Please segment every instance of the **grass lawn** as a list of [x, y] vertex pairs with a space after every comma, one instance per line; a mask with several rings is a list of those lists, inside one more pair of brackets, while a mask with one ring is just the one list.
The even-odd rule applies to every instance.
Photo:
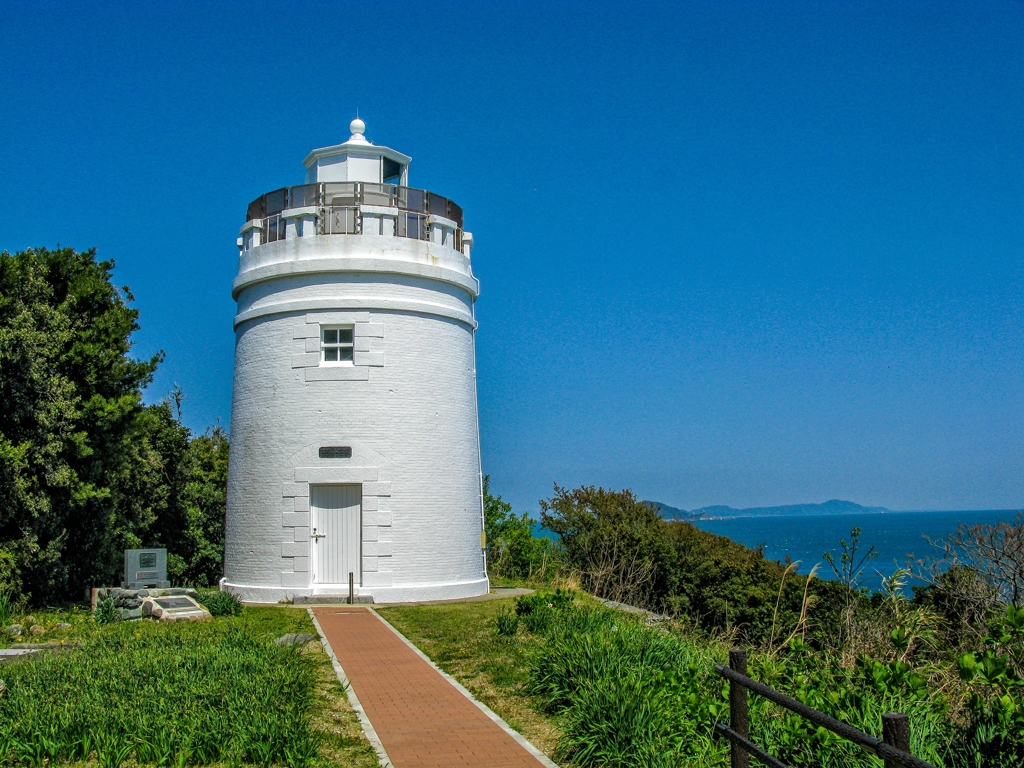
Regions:
[[523, 632], [513, 640], [493, 636], [493, 618], [498, 611], [509, 606], [510, 600], [491, 601], [424, 606], [380, 607], [378, 612], [446, 672], [452, 676], [532, 743], [550, 757], [560, 733], [556, 720], [538, 710], [536, 699], [523, 693], [522, 687], [529, 678], [524, 655], [541, 640]]
[[[240, 763], [374, 767], [378, 763], [324, 651], [316, 642], [299, 649], [277, 647], [269, 641], [287, 632], [316, 633], [305, 609], [246, 607], [240, 616], [215, 618], [212, 622], [167, 624], [144, 621], [98, 626], [87, 610], [52, 611], [13, 617], [6, 623], [42, 626], [42, 633], [25, 632], [25, 642], [67, 642], [73, 649], [0, 665], [5, 690], [0, 695], [0, 764], [136, 765], [177, 764], [231, 765]], [[72, 624], [71, 629], [56, 629], [61, 622]], [[4, 633], [0, 645], [10, 645], [10, 638]]]

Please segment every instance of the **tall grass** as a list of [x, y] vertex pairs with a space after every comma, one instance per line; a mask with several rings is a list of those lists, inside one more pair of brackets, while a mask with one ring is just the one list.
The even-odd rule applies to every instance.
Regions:
[[156, 765], [200, 765], [212, 763], [303, 766], [315, 759], [319, 746], [309, 727], [315, 677], [314, 663], [292, 648], [282, 648], [244, 629], [216, 624], [170, 625], [146, 622], [116, 624], [91, 638], [81, 650], [39, 657], [32, 661], [3, 667], [6, 691], [0, 699], [0, 765], [45, 765], [94, 759], [102, 766], [119, 766], [133, 756], [138, 763]]
[[15, 605], [14, 600], [10, 591], [0, 590], [0, 628], [4, 627], [15, 611]]
[[[547, 711], [561, 715], [563, 731], [558, 756], [577, 765], [609, 768], [679, 766], [726, 766], [728, 747], [713, 735], [714, 723], [728, 720], [724, 681], [713, 672], [715, 664], [725, 659], [727, 645], [645, 624], [644, 620], [605, 608], [574, 605], [551, 611], [539, 649], [531, 656], [529, 691], [539, 697]], [[904, 665], [861, 666], [849, 671], [825, 653], [814, 653], [797, 641], [785, 652], [752, 656], [752, 675], [825, 712], [880, 736], [882, 713], [901, 710], [911, 716], [914, 753], [939, 765], [950, 765], [941, 747], [957, 737], [941, 699], [924, 694], [919, 679]], [[753, 738], [790, 765], [832, 768], [880, 765], [874, 757], [755, 696], [751, 698], [751, 723]]]

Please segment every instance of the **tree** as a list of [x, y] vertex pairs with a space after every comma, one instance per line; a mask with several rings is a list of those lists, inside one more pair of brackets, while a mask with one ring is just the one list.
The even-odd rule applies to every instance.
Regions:
[[943, 566], [948, 567], [963, 566], [977, 573], [983, 581], [990, 585], [1002, 603], [1019, 608], [1024, 607], [1024, 513], [1018, 512], [1012, 521], [989, 524], [968, 525], [961, 523], [955, 532], [948, 536], [943, 546]]
[[565, 564], [578, 573], [585, 589], [600, 597], [689, 618], [694, 625], [708, 629], [736, 630], [746, 642], [771, 642], [779, 633], [785, 638], [794, 628], [805, 626], [804, 601], [807, 577], [796, 574], [787, 575], [784, 565], [764, 558], [761, 548], [753, 549], [700, 529], [687, 522], [665, 521], [650, 504], [639, 500], [631, 490], [613, 491], [588, 485], [571, 491], [555, 485], [553, 498], [540, 502], [542, 524], [559, 536]]
[[485, 529], [488, 546], [488, 568], [494, 576], [515, 579], [528, 579], [545, 571], [550, 564], [552, 551], [550, 539], [533, 536], [534, 521], [525, 513], [516, 516], [510, 503], [504, 501], [500, 495], [494, 497], [490, 492], [489, 475], [484, 475], [484, 488]]
[[182, 561], [180, 576], [181, 581], [199, 586], [214, 585], [223, 573], [223, 565], [225, 534], [226, 496], [229, 446], [228, 435], [222, 427], [217, 426], [190, 440], [188, 478], [181, 498], [186, 524], [176, 532], [179, 536], [178, 541], [171, 544], [172, 554], [178, 554]]
[[0, 254], [0, 460], [0, 548], [14, 559], [10, 586], [23, 586], [37, 600], [67, 596], [73, 585], [82, 585], [112, 557], [117, 539], [144, 521], [127, 515], [139, 510], [118, 509], [110, 479], [121, 471], [135, 447], [128, 438], [142, 409], [141, 389], [149, 383], [161, 356], [140, 362], [129, 357], [131, 333], [137, 329], [138, 312], [127, 304], [133, 299], [127, 288], [119, 290], [111, 284], [112, 261], [96, 262], [94, 251], [39, 250]]
[[162, 352], [145, 361], [131, 358], [131, 334], [139, 328], [130, 290], [112, 285], [113, 261], [96, 261], [95, 251], [30, 249], [16, 254], [0, 253], [0, 590], [19, 592], [36, 604], [81, 597], [83, 586], [118, 583], [125, 547], [162, 545], [181, 550], [181, 575], [195, 578], [214, 569], [218, 522], [209, 520], [219, 502], [203, 483], [218, 483], [226, 460], [226, 435], [212, 433], [197, 444], [172, 413], [170, 402], [145, 406], [141, 397], [162, 357]]
[[638, 500], [631, 490], [614, 491], [588, 486], [569, 491], [555, 484], [553, 498], [540, 501], [542, 524], [559, 536], [568, 563], [577, 570], [587, 590], [603, 598], [641, 605], [650, 605], [658, 591], [654, 583], [658, 574], [657, 563], [664, 555], [663, 521], [649, 504]]

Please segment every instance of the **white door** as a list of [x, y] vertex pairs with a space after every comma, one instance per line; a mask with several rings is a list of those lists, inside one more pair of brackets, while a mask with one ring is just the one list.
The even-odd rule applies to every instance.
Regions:
[[314, 584], [330, 584], [347, 586], [350, 572], [354, 575], [354, 583], [359, 586], [361, 578], [361, 485], [311, 485], [310, 490], [311, 530], [311, 567]]

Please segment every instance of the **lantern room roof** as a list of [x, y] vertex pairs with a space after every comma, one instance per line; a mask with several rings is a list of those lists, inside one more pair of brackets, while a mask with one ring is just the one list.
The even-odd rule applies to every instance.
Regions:
[[365, 124], [361, 119], [357, 118], [350, 123], [351, 136], [345, 143], [312, 150], [303, 161], [305, 168], [310, 169], [321, 160], [342, 156], [375, 157], [383, 157], [391, 160], [403, 166], [407, 166], [411, 161], [411, 157], [387, 147], [374, 145], [364, 136]]

